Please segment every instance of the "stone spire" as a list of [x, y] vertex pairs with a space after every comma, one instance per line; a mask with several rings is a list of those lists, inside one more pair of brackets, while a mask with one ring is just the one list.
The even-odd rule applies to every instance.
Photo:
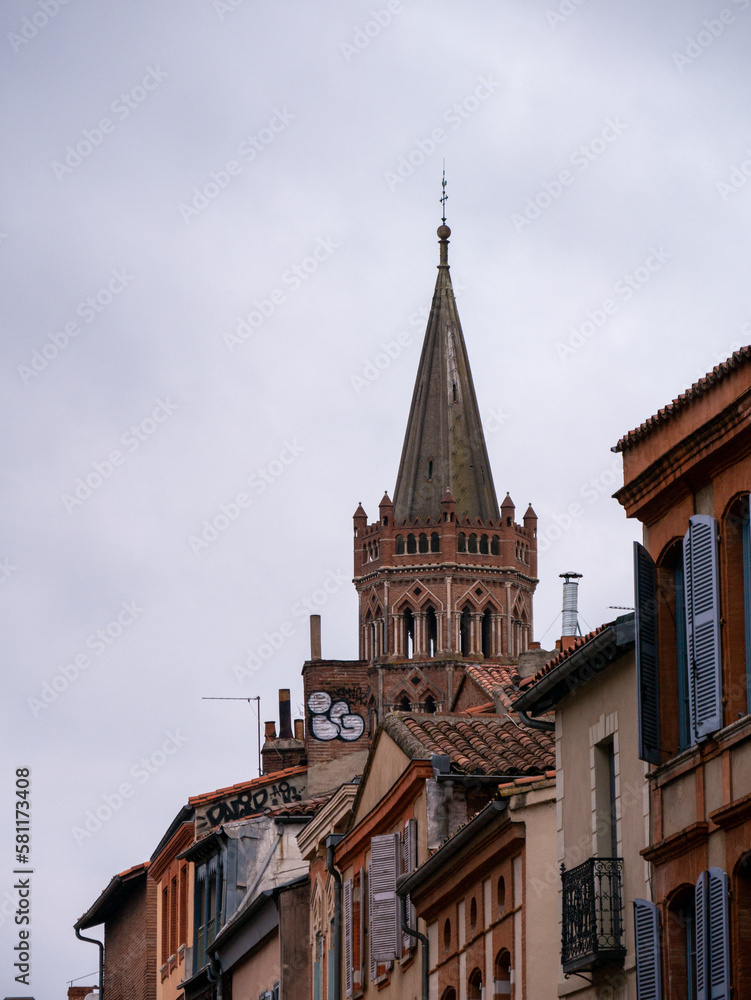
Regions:
[[394, 517], [399, 521], [430, 517], [435, 521], [440, 518], [442, 502], [448, 489], [456, 502], [456, 515], [461, 520], [466, 518], [499, 519], [499, 511], [465, 344], [454, 297], [448, 262], [448, 245], [451, 232], [445, 221], [437, 230], [440, 249], [438, 275], [415, 384], [394, 496]]

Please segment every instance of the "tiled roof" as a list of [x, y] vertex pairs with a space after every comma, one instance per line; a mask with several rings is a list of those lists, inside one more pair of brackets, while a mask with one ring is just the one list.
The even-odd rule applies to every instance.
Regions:
[[276, 818], [281, 817], [311, 816], [316, 814], [332, 797], [334, 793], [268, 808], [263, 811], [263, 815]]
[[616, 452], [621, 452], [635, 444], [659, 426], [672, 418], [680, 411], [705, 393], [751, 359], [751, 346], [746, 346], [735, 352], [724, 362], [718, 365], [710, 372], [696, 382], [688, 389], [639, 426], [622, 437], [612, 450]]
[[301, 766], [288, 768], [258, 777], [251, 780], [192, 797], [188, 799], [189, 806], [196, 807], [206, 804], [216, 799], [243, 792], [269, 783], [273, 783], [306, 772], [307, 766]]
[[118, 895], [123, 885], [145, 874], [149, 867], [148, 861], [132, 867], [114, 876], [91, 907], [79, 918], [75, 925], [80, 929], [86, 929], [97, 925], [109, 918], [112, 908], [116, 904]]
[[519, 686], [519, 692], [525, 692], [530, 687], [559, 666], [575, 652], [615, 623], [610, 622], [600, 626], [583, 636], [578, 637], [575, 641], [573, 645], [566, 650], [559, 653], [549, 661], [535, 674], [520, 681]]
[[471, 679], [489, 696], [495, 700], [497, 698], [506, 709], [510, 709], [513, 698], [517, 691], [519, 676], [517, 666], [487, 665], [473, 664], [465, 667], [466, 675]]
[[434, 754], [446, 754], [451, 758], [452, 770], [467, 774], [507, 774], [538, 775], [555, 766], [554, 741], [551, 733], [525, 728], [517, 725], [511, 716], [421, 715], [406, 713], [393, 713], [384, 719], [383, 729], [411, 758], [428, 758]]

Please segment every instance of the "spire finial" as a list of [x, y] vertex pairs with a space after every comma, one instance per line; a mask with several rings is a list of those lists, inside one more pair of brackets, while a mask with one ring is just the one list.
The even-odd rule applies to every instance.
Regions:
[[451, 230], [446, 223], [446, 203], [448, 196], [446, 192], [445, 160], [444, 162], [442, 180], [441, 184], [442, 188], [441, 204], [443, 213], [442, 218], [442, 224], [438, 228], [437, 233], [440, 243], [440, 261], [439, 266], [448, 266], [448, 239], [451, 234]]

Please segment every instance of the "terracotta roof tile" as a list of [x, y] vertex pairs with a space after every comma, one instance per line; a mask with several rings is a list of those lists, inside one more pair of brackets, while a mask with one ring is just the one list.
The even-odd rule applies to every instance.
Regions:
[[414, 759], [423, 751], [426, 758], [434, 754], [448, 754], [454, 769], [466, 774], [500, 774], [515, 773], [538, 776], [555, 765], [554, 740], [551, 733], [520, 727], [511, 716], [423, 715], [407, 713], [395, 713], [386, 717], [383, 724], [385, 732]]
[[751, 346], [746, 346], [735, 352], [724, 362], [718, 365], [710, 372], [696, 382], [688, 389], [651, 417], [622, 437], [612, 450], [616, 452], [621, 452], [637, 443], [662, 424], [674, 417], [679, 412], [751, 359]]
[[222, 798], [235, 793], [241, 792], [296, 775], [306, 773], [307, 765], [283, 769], [274, 773], [260, 776], [251, 780], [191, 797], [188, 801], [189, 805], [194, 807], [199, 806], [218, 798]]
[[516, 693], [519, 677], [517, 666], [474, 664], [465, 667], [466, 675], [471, 679], [489, 696], [494, 699], [498, 699], [505, 709], [510, 709], [512, 701]]
[[583, 636], [578, 637], [570, 648], [557, 654], [554, 658], [549, 661], [531, 677], [525, 678], [519, 685], [520, 690], [523, 691], [537, 682], [561, 664], [570, 656], [601, 633], [616, 623], [614, 622], [605, 623]]
[[263, 811], [263, 816], [280, 817], [285, 817], [306, 816], [315, 815], [332, 797], [333, 793], [297, 802], [294, 802], [269, 808]]

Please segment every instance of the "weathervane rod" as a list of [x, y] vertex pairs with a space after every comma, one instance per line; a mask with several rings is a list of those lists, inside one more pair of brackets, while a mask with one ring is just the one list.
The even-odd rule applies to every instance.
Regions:
[[442, 195], [440, 200], [442, 205], [442, 221], [445, 226], [446, 223], [446, 203], [448, 196], [446, 193], [446, 183], [445, 158], [443, 162], [442, 189]]

